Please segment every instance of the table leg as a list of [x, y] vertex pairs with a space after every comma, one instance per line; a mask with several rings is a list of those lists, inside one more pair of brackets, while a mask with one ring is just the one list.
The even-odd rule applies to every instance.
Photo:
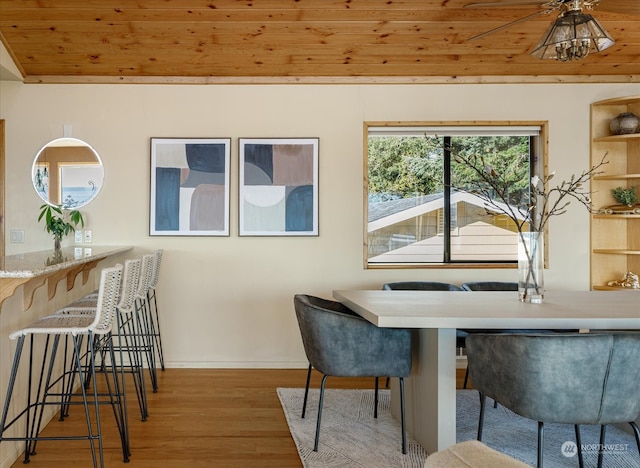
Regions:
[[[416, 332], [413, 345], [413, 364], [411, 376], [406, 380], [405, 387], [407, 430], [429, 454], [445, 449], [456, 443], [456, 358], [455, 354], [456, 336], [456, 329], [424, 329]], [[399, 387], [396, 382], [392, 387], [392, 414], [400, 421]]]

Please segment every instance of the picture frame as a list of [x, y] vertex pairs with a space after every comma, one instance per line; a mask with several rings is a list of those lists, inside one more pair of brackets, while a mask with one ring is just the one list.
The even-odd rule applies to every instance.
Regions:
[[318, 168], [319, 152], [319, 138], [239, 138], [239, 236], [319, 236]]
[[151, 139], [150, 222], [150, 236], [229, 236], [230, 186], [230, 138], [155, 138]]

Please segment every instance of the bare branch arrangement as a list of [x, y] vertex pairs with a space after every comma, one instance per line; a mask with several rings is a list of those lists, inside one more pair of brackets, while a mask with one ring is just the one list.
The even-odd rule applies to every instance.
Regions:
[[501, 213], [509, 217], [517, 227], [522, 251], [525, 257], [519, 258], [519, 299], [524, 302], [541, 302], [544, 294], [542, 272], [543, 268], [542, 251], [539, 242], [531, 243], [528, 239], [533, 235], [541, 236], [550, 218], [565, 213], [572, 200], [576, 200], [589, 210], [593, 211], [590, 193], [586, 183], [595, 176], [603, 173], [602, 168], [607, 162], [606, 153], [600, 162], [577, 176], [573, 174], [569, 180], [565, 180], [556, 185], [551, 185], [556, 172], [541, 177], [534, 175], [531, 179], [529, 197], [525, 198], [524, 202], [516, 203], [510, 198], [510, 188], [509, 177], [517, 168], [508, 167], [500, 173], [486, 163], [484, 157], [475, 155], [469, 156], [453, 155], [454, 160], [458, 163], [464, 164], [474, 172], [478, 179], [471, 189], [458, 188], [474, 194], [485, 202], [485, 208], [489, 214]]
[[586, 184], [594, 177], [603, 173], [602, 167], [608, 163], [606, 153], [600, 162], [577, 176], [573, 174], [569, 180], [565, 180], [552, 187], [551, 182], [555, 176], [555, 171], [541, 178], [535, 174], [531, 179], [531, 194], [527, 203], [516, 206], [510, 201], [509, 192], [509, 184], [505, 175], [497, 172], [494, 168], [487, 164], [482, 156], [473, 155], [468, 157], [457, 155], [452, 156], [456, 162], [467, 166], [478, 176], [479, 182], [471, 189], [455, 188], [472, 193], [482, 199], [485, 203], [487, 210], [504, 214], [512, 220], [520, 233], [525, 232], [525, 225], [529, 225], [528, 231], [543, 232], [549, 220], [553, 216], [564, 214], [573, 199], [585, 206], [589, 212], [593, 210], [590, 193]]

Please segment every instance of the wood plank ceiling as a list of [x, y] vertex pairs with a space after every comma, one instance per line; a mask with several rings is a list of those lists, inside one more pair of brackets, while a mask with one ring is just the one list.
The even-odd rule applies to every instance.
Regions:
[[540, 4], [483, 8], [464, 7], [472, 2], [510, 3], [514, 0], [80, 0], [0, 0], [0, 31], [3, 44], [16, 63], [26, 82], [278, 82], [452, 82], [564, 81], [575, 82], [640, 82], [640, 0], [604, 0], [591, 12], [617, 42], [613, 47], [580, 60], [563, 63], [531, 57], [529, 53], [559, 12], [543, 14], [480, 39], [468, 41], [473, 36], [543, 10]]

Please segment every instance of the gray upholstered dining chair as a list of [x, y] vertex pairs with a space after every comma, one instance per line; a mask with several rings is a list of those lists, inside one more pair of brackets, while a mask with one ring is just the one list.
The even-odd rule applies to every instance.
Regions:
[[518, 291], [518, 282], [492, 281], [474, 281], [472, 282], [466, 282], [461, 284], [461, 288], [466, 291]]
[[[448, 282], [428, 281], [400, 281], [396, 282], [384, 283], [382, 289], [385, 290], [402, 290], [425, 291], [462, 291], [463, 289], [457, 285]], [[469, 332], [457, 329], [456, 332], [456, 348], [464, 348], [465, 340]], [[387, 377], [386, 386], [387, 388], [389, 385], [389, 380]], [[466, 377], [465, 379], [465, 388], [466, 386]]]
[[383, 284], [383, 290], [427, 290], [434, 291], [438, 290], [443, 291], [461, 291], [462, 289], [458, 286], [452, 283], [432, 281], [400, 281]]
[[[462, 288], [455, 284], [445, 282], [429, 281], [401, 281], [399, 282], [384, 283], [382, 289], [385, 290], [402, 290], [425, 291], [463, 291]], [[457, 335], [456, 348], [464, 347], [465, 338], [469, 334], [466, 332], [461, 330], [457, 330]]]
[[[481, 405], [477, 440], [482, 440], [485, 397], [488, 396], [523, 417], [538, 421], [538, 440], [537, 467], [542, 468], [543, 458], [543, 423], [557, 423], [574, 424], [577, 447], [581, 447], [579, 425], [601, 425], [600, 443], [604, 446], [606, 425], [627, 422], [632, 426], [640, 453], [640, 432], [635, 422], [640, 412], [640, 365], [640, 333], [554, 334], [525, 334], [471, 335], [466, 339], [469, 368], [474, 385], [481, 394]], [[579, 464], [583, 467], [583, 458], [580, 449], [578, 454]], [[598, 467], [602, 465], [602, 452], [598, 458]]]
[[384, 328], [379, 328], [364, 319], [341, 303], [308, 295], [296, 294], [294, 298], [295, 311], [305, 351], [309, 364], [302, 413], [304, 419], [312, 367], [324, 375], [321, 382], [314, 448], [314, 452], [318, 450], [324, 392], [326, 381], [329, 376], [352, 377], [375, 377], [374, 417], [377, 417], [378, 389], [378, 376], [398, 377], [400, 382], [402, 441], [402, 453], [406, 455], [406, 435], [404, 389], [404, 378], [411, 373], [411, 330]]
[[[465, 291], [518, 291], [518, 282], [490, 281], [474, 281], [472, 282], [466, 282], [461, 284], [461, 289]], [[460, 335], [464, 334], [465, 338], [470, 334], [477, 333], [500, 333], [500, 330], [461, 330], [457, 331]], [[466, 368], [463, 386], [466, 389], [468, 385], [469, 373], [468, 367]], [[463, 342], [461, 347], [465, 347], [465, 343]]]
[[[472, 282], [466, 282], [461, 284], [462, 290], [467, 291], [518, 291], [518, 282], [494, 281], [474, 281]], [[465, 330], [459, 330], [467, 335], [481, 333], [553, 333], [553, 330], [535, 329], [463, 329]], [[464, 379], [463, 388], [467, 388], [469, 375], [468, 367]], [[561, 332], [576, 332], [579, 330], [557, 330]], [[498, 406], [494, 403], [494, 407]]]
[[[462, 288], [455, 284], [445, 282], [429, 281], [401, 281], [399, 282], [384, 283], [382, 289], [385, 290], [403, 290], [426, 291], [462, 291]], [[465, 339], [468, 334], [467, 332], [461, 330], [457, 330], [457, 337], [456, 348], [464, 347], [464, 343]]]

